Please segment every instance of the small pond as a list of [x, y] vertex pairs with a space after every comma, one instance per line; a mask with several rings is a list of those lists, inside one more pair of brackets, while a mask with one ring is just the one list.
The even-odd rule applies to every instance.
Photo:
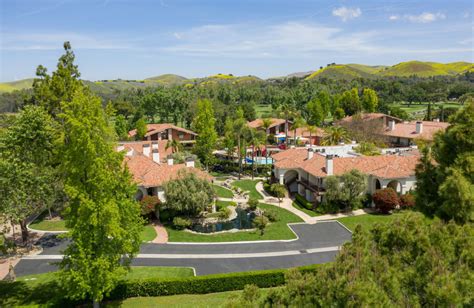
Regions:
[[248, 212], [238, 206], [236, 209], [237, 217], [234, 219], [226, 221], [205, 224], [205, 225], [197, 223], [192, 225], [190, 228], [193, 231], [203, 233], [210, 233], [229, 230], [234, 229], [252, 229], [253, 227], [252, 222], [256, 214], [252, 212]]

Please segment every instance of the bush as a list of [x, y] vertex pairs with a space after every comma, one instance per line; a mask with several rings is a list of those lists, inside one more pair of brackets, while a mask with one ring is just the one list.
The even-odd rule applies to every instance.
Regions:
[[159, 212], [159, 218], [161, 222], [169, 222], [173, 219], [172, 218], [176, 216], [176, 215], [175, 211], [168, 209], [164, 209]]
[[[282, 269], [276, 270], [251, 271], [245, 272], [221, 274], [184, 278], [171, 280], [166, 280], [155, 278], [146, 279], [121, 281], [117, 287], [113, 290], [108, 298], [110, 300], [116, 300], [133, 297], [146, 296], [162, 296], [180, 294], [201, 294], [221, 292], [244, 289], [246, 285], [253, 284], [261, 288], [267, 288], [279, 286], [285, 284], [285, 274], [288, 270]], [[314, 272], [318, 268], [318, 264], [299, 268], [302, 273]]]
[[400, 197], [400, 207], [403, 209], [413, 208], [415, 205], [415, 197], [413, 194], [409, 193], [406, 194], [401, 196]]
[[253, 211], [258, 207], [259, 203], [258, 199], [253, 197], [250, 197], [247, 203], [248, 203], [249, 209]]
[[307, 198], [305, 198], [299, 194], [296, 194], [295, 199], [298, 204], [303, 207], [309, 210], [313, 210], [313, 204], [310, 202], [305, 199]]
[[272, 222], [276, 222], [278, 220], [278, 216], [276, 212], [272, 210], [265, 210], [264, 214], [263, 215], [268, 218], [269, 221]]
[[375, 207], [382, 213], [386, 214], [390, 212], [392, 210], [396, 208], [396, 207], [399, 203], [399, 199], [398, 195], [394, 189], [390, 188], [384, 188], [386, 189], [381, 189], [376, 191], [373, 195], [372, 198], [375, 204]]
[[176, 216], [173, 220], [173, 227], [177, 230], [182, 230], [191, 226], [191, 220], [187, 218], [177, 217]]
[[269, 222], [269, 219], [265, 216], [261, 215], [263, 216], [258, 216], [253, 220], [253, 224], [256, 228], [260, 230], [261, 235], [265, 234], [264, 233], [264, 231]]
[[160, 203], [159, 197], [155, 196], [147, 196], [149, 195], [142, 197], [144, 198], [140, 201], [141, 211], [141, 215], [143, 216], [147, 216], [155, 212], [156, 208]]

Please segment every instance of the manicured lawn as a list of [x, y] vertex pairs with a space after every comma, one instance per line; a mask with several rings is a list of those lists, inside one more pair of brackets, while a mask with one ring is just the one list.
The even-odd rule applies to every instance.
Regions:
[[272, 205], [264, 204], [260, 204], [259, 207], [264, 210], [272, 210], [277, 216], [277, 221], [268, 225], [263, 235], [260, 235], [260, 232], [255, 230], [249, 231], [242, 231], [231, 233], [222, 233], [206, 235], [204, 234], [197, 234], [185, 231], [180, 231], [167, 227], [168, 234], [170, 242], [221, 242], [267, 240], [287, 240], [296, 238], [295, 234], [291, 231], [286, 223], [302, 222], [302, 219], [290, 212], [282, 208]]
[[47, 219], [48, 217], [49, 216], [45, 213], [41, 214], [43, 215], [38, 216], [38, 217], [34, 222], [29, 225], [33, 229], [45, 231], [63, 231], [67, 230], [65, 226], [65, 221], [61, 219], [57, 220], [55, 219], [51, 220]]
[[153, 226], [151, 225], [146, 225], [146, 227], [145, 225], [141, 234], [141, 238], [142, 242], [148, 242], [154, 240], [157, 234]]
[[[225, 307], [227, 302], [231, 300], [240, 297], [242, 291], [228, 291], [226, 292], [203, 294], [196, 294], [190, 295], [186, 294], [182, 295], [165, 296], [157, 297], [146, 297], [130, 298], [120, 302], [110, 302], [106, 304], [106, 307], [148, 307], [187, 307], [191, 308], [198, 307], [196, 308], [215, 307]], [[267, 289], [261, 289], [261, 294], [266, 294], [271, 288]]]
[[216, 210], [218, 210], [224, 207], [232, 206], [236, 206], [236, 203], [232, 201], [225, 201], [217, 200], [216, 203]]
[[249, 196], [260, 200], [264, 197], [257, 191], [255, 185], [261, 180], [238, 180], [233, 182], [232, 181], [232, 186], [234, 186], [240, 188], [241, 190], [249, 192]]
[[232, 198], [233, 196], [233, 192], [230, 190], [224, 187], [217, 185], [213, 185], [213, 187], [215, 191], [217, 196], [223, 198]]
[[[0, 282], [0, 307], [35, 306], [61, 306], [59, 302], [62, 295], [59, 290], [58, 285], [57, 272], [38, 274], [19, 277], [16, 282], [12, 283]], [[191, 268], [167, 267], [132, 267], [131, 271], [124, 279], [158, 278], [163, 279], [190, 277], [195, 275]]]
[[388, 215], [378, 214], [366, 214], [358, 216], [348, 217], [341, 218], [337, 220], [346, 226], [350, 230], [354, 231], [355, 227], [359, 224], [365, 229], [369, 229], [377, 223], [386, 223], [391, 221], [397, 218], [404, 217], [402, 216], [409, 212], [399, 212]]
[[305, 208], [301, 206], [296, 202], [294, 202], [293, 201], [292, 206], [301, 211], [312, 217], [319, 216], [323, 214], [315, 213], [317, 212]]

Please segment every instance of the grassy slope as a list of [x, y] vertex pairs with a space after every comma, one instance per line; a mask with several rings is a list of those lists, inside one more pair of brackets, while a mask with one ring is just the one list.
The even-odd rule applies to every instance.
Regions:
[[[132, 298], [119, 302], [110, 302], [106, 304], [106, 307], [151, 307], [187, 307], [191, 308], [218, 307], [225, 307], [228, 301], [238, 298], [241, 295], [242, 291], [228, 291], [225, 292], [205, 294], [179, 295], [156, 297], [150, 297]], [[271, 288], [267, 289], [260, 289], [261, 294], [266, 294]]]
[[230, 190], [224, 187], [217, 185], [213, 185], [213, 187], [218, 197], [227, 198], [232, 198], [233, 196], [233, 192]]
[[0, 83], [0, 93], [5, 92], [11, 92], [15, 90], [19, 90], [29, 88], [31, 88], [33, 83], [33, 78], [27, 78], [29, 79], [24, 79], [16, 81]]
[[238, 187], [244, 191], [248, 191], [250, 196], [251, 197], [256, 198], [260, 200], [264, 198], [263, 197], [255, 188], [256, 184], [261, 180], [238, 180], [233, 182], [232, 181], [232, 186]]
[[152, 77], [145, 79], [145, 82], [156, 82], [164, 84], [179, 84], [188, 81], [188, 79], [182, 76], [177, 75], [173, 74], [165, 74], [153, 77]]
[[222, 233], [209, 235], [192, 233], [185, 231], [178, 231], [171, 228], [167, 228], [170, 242], [221, 242], [267, 240], [280, 240], [295, 239], [295, 234], [288, 228], [287, 223], [302, 222], [302, 219], [287, 210], [272, 205], [264, 204], [260, 204], [259, 207], [264, 210], [269, 210], [275, 212], [278, 217], [278, 221], [268, 225], [263, 236], [261, 236], [259, 231], [242, 231], [231, 233]]
[[[393, 221], [394, 219], [401, 218], [411, 212], [407, 211], [403, 211], [401, 212], [397, 212], [389, 215], [375, 214], [366, 214], [358, 216], [348, 217], [341, 218], [337, 220], [343, 224], [349, 229], [353, 231], [359, 223], [364, 229], [369, 229], [377, 223], [387, 223]], [[430, 218], [426, 218], [427, 222], [431, 220]]]

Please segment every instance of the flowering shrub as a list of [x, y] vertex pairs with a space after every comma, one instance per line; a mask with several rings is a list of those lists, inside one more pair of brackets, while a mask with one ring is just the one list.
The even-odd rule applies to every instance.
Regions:
[[400, 196], [400, 207], [404, 209], [411, 208], [413, 208], [415, 205], [415, 198], [413, 194], [407, 193], [407, 194]]
[[399, 199], [398, 195], [394, 189], [390, 188], [384, 188], [386, 189], [381, 189], [376, 191], [373, 195], [372, 198], [375, 204], [375, 206], [381, 213], [385, 213], [386, 214], [390, 212], [392, 210], [396, 208], [396, 207], [399, 203]]

